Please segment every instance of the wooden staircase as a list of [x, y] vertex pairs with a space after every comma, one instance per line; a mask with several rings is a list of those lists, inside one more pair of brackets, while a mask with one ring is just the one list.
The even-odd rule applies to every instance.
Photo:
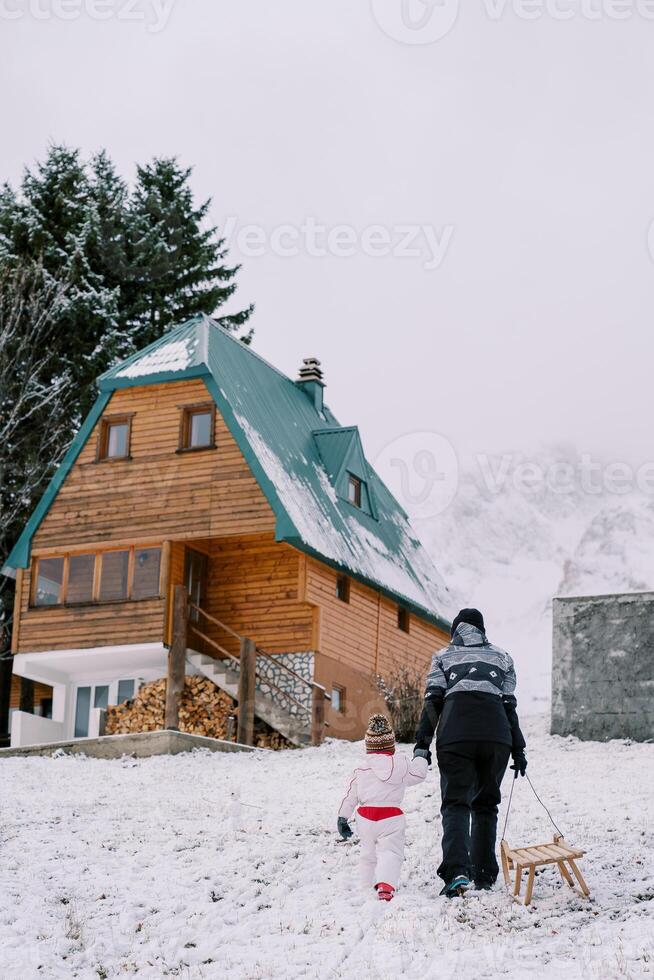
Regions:
[[[190, 602], [185, 586], [175, 585], [173, 594], [172, 641], [169, 652], [165, 726], [172, 729], [178, 728], [179, 708], [187, 662], [238, 702], [237, 743], [254, 745], [254, 717], [258, 717], [294, 745], [320, 745], [324, 737], [325, 723], [325, 703], [331, 699], [322, 685], [304, 678], [281, 660], [258, 647], [253, 640], [241, 636], [200, 607]], [[209, 622], [238, 642], [239, 654], [235, 656], [198, 626], [201, 621]], [[284, 680], [294, 684], [294, 694], [282, 687]], [[194, 648], [194, 640], [203, 651], [209, 648], [217, 652], [213, 656]]]

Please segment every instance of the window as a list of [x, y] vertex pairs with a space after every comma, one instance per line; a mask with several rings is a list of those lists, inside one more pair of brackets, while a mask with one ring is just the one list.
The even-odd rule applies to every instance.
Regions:
[[155, 596], [159, 594], [160, 567], [161, 552], [160, 548], [137, 548], [134, 553], [134, 566], [131, 599], [137, 599]]
[[410, 615], [408, 610], [404, 607], [398, 607], [398, 618], [397, 623], [399, 629], [408, 634], [410, 630]]
[[83, 555], [70, 555], [68, 565], [68, 573], [66, 593], [66, 602], [73, 603], [91, 602], [93, 596], [94, 575], [95, 567], [95, 554], [85, 554]]
[[103, 685], [99, 685], [95, 687], [93, 704], [95, 708], [107, 709], [109, 701], [109, 687], [108, 683]]
[[74, 737], [87, 737], [89, 729], [89, 722], [91, 699], [91, 686], [85, 686], [77, 688], [76, 708], [74, 730]]
[[104, 601], [114, 601], [128, 598], [128, 579], [130, 554], [129, 550], [103, 553], [101, 557], [101, 566], [99, 600]]
[[106, 709], [111, 704], [119, 704], [132, 697], [133, 697], [136, 685], [134, 679], [122, 679], [95, 684], [85, 684], [77, 688], [74, 725], [74, 738], [88, 737], [89, 733], [91, 714], [92, 709]]
[[135, 683], [133, 679], [126, 680], [120, 680], [118, 683], [117, 704], [121, 704], [128, 700], [132, 699], [134, 695]]
[[130, 454], [131, 416], [102, 419], [98, 444], [97, 460], [128, 459]]
[[188, 406], [183, 409], [180, 431], [180, 440], [179, 451], [186, 451], [214, 447], [215, 423], [215, 413], [213, 405], [204, 405]]
[[341, 713], [345, 713], [345, 689], [339, 685], [334, 684], [331, 693], [331, 706], [334, 711]]
[[336, 583], [336, 594], [338, 599], [348, 604], [350, 600], [350, 580], [348, 576], [342, 575], [338, 575]]
[[60, 604], [63, 600], [64, 557], [38, 559], [36, 581], [33, 599], [33, 604], [37, 606], [43, 606]]
[[348, 501], [355, 506], [359, 508], [361, 507], [362, 499], [362, 481], [358, 478], [350, 474], [348, 478]]
[[126, 547], [121, 549], [93, 554], [75, 554], [35, 559], [31, 605], [37, 606], [86, 604], [101, 601], [109, 602], [155, 598], [160, 596], [161, 547]]

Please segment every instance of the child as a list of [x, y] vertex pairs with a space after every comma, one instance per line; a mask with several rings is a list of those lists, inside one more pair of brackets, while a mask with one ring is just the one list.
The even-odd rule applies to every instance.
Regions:
[[428, 771], [427, 751], [417, 750], [415, 758], [410, 762], [405, 757], [395, 758], [395, 735], [387, 717], [376, 713], [370, 719], [365, 739], [367, 757], [366, 763], [354, 771], [338, 813], [338, 831], [344, 840], [352, 836], [348, 821], [357, 806], [357, 827], [361, 841], [360, 874], [363, 887], [374, 887], [380, 900], [391, 901], [398, 883], [404, 855], [405, 817], [400, 807], [406, 787], [423, 781]]

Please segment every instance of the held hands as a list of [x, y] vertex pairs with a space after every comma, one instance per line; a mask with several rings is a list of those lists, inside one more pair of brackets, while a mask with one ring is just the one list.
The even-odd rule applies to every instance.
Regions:
[[344, 817], [338, 817], [337, 824], [338, 832], [343, 840], [347, 840], [353, 836], [353, 833], [349, 825], [348, 820]]
[[413, 758], [425, 758], [430, 767], [432, 763], [432, 757], [431, 753], [429, 749], [424, 749], [416, 747], [413, 754]]
[[514, 772], [514, 779], [517, 779], [519, 775], [523, 777], [526, 775], [527, 761], [524, 751], [519, 750], [512, 753], [513, 761], [514, 764], [510, 767]]

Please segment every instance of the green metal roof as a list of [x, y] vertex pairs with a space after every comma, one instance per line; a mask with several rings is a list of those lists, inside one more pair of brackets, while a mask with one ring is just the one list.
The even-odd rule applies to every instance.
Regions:
[[[112, 392], [118, 388], [202, 377], [276, 515], [276, 537], [374, 587], [441, 626], [448, 627], [451, 600], [443, 580], [412, 531], [405, 513], [367, 462], [356, 427], [341, 427], [328, 408], [318, 411], [312, 399], [292, 381], [208, 317], [198, 316], [167, 333], [163, 337], [99, 377], [100, 397], [7, 561], [12, 568], [28, 566], [31, 540]], [[361, 510], [349, 503], [338, 482], [349, 471], [366, 482], [370, 507]]]

